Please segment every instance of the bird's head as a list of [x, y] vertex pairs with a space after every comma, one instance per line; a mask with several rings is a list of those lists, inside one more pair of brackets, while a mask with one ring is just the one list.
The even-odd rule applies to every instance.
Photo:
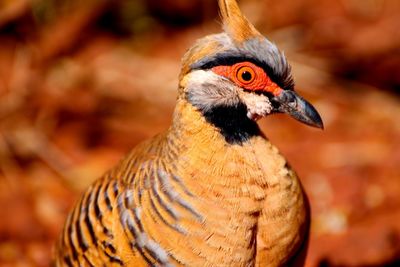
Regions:
[[271, 42], [259, 33], [251, 23], [244, 17], [239, 8], [236, 0], [219, 0], [219, 5], [224, 27], [224, 33], [211, 35], [201, 39], [187, 52], [183, 59], [183, 66], [180, 78], [180, 95], [200, 111], [208, 118], [219, 121], [223, 121], [225, 115], [235, 114], [234, 120], [254, 120], [275, 113], [286, 113], [304, 123], [314, 127], [323, 128], [323, 123], [316, 109], [294, 91], [294, 82], [291, 72], [291, 68], [284, 54]]

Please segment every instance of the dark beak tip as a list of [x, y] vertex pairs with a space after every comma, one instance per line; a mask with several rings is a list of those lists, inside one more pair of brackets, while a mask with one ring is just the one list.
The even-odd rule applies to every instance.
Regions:
[[324, 130], [325, 128], [322, 120], [318, 120], [320, 121], [316, 121], [312, 126], [319, 129]]
[[307, 103], [306, 114], [311, 123], [310, 125], [316, 128], [318, 128], [322, 130], [324, 130], [324, 124], [322, 119], [319, 113], [318, 112], [311, 104]]
[[311, 121], [310, 126], [312, 126], [319, 129], [324, 130], [324, 124], [321, 117], [317, 111], [313, 108], [312, 107], [312, 111], [309, 118]]
[[305, 123], [311, 126], [323, 130], [324, 130], [324, 125], [322, 119], [320, 115], [313, 105], [312, 105], [308, 102], [302, 99], [301, 100], [303, 105], [303, 110], [300, 111], [300, 121], [307, 122]]

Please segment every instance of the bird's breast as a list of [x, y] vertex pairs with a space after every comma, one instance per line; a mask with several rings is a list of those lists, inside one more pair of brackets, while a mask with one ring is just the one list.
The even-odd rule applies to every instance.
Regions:
[[[278, 154], [276, 149], [263, 139], [259, 139], [250, 144], [245, 145], [221, 146], [215, 145], [213, 149], [207, 149], [182, 153], [176, 163], [176, 173], [181, 179], [192, 196], [190, 202], [193, 208], [199, 216], [196, 221], [190, 214], [179, 221], [181, 227], [188, 230], [180, 240], [182, 246], [179, 252], [192, 254], [192, 259], [198, 258], [198, 264], [214, 264], [226, 266], [249, 266], [254, 265], [257, 251], [256, 243], [258, 231], [258, 225], [261, 215], [269, 212], [284, 218], [286, 213], [296, 213], [294, 202], [297, 197], [293, 192], [298, 192], [297, 183], [288, 177], [284, 159]], [[283, 200], [280, 202], [274, 202], [272, 206], [266, 206], [270, 198]]]
[[[147, 161], [141, 162], [138, 170], [139, 174], [135, 176], [133, 192], [126, 191], [126, 196], [122, 195], [119, 201], [124, 210], [121, 223], [117, 232], [124, 236], [128, 236], [126, 245], [130, 246], [132, 239], [141, 241], [133, 243], [137, 249], [155, 261], [172, 266], [255, 266], [257, 258], [260, 227], [260, 219], [267, 214], [272, 215], [277, 219], [284, 221], [287, 216], [297, 216], [299, 206], [295, 204], [301, 190], [295, 177], [290, 176], [284, 159], [270, 143], [262, 137], [254, 137], [249, 143], [229, 145], [214, 131], [202, 138], [191, 139], [184, 143], [181, 138], [169, 138], [159, 150], [162, 156], [148, 157]], [[285, 241], [290, 243], [290, 239], [276, 235], [267, 240], [266, 248], [270, 245], [285, 247]], [[131, 258], [138, 267], [145, 256], [136, 255], [129, 252], [125, 258]], [[139, 203], [140, 208], [132, 209], [130, 203]], [[263, 225], [272, 225], [272, 222], [264, 220]], [[297, 226], [289, 228], [291, 232]], [[154, 158], [161, 159], [155, 162]]]

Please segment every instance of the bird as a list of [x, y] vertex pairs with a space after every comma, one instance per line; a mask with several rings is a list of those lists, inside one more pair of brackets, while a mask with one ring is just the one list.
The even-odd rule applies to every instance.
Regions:
[[276, 147], [271, 144], [258, 125], [258, 120], [275, 113], [284, 113], [307, 125], [323, 129], [323, 122], [317, 110], [294, 90], [295, 85], [290, 64], [282, 51], [256, 29], [242, 13], [236, 0], [218, 0], [223, 27], [223, 32], [200, 38], [184, 55], [179, 79], [177, 100], [170, 127], [164, 132], [139, 144], [113, 168], [93, 183], [83, 195], [69, 214], [55, 247], [54, 266], [276, 266], [303, 266], [307, 249], [310, 221], [310, 210], [308, 200], [298, 177]]

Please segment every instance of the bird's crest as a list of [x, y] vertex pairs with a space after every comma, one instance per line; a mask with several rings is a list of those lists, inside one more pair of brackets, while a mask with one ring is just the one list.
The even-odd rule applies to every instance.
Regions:
[[248, 20], [242, 13], [240, 9], [236, 0], [219, 0], [220, 11], [225, 31], [236, 44], [240, 44], [247, 40], [257, 37], [261, 37], [262, 36], [256, 29]]

